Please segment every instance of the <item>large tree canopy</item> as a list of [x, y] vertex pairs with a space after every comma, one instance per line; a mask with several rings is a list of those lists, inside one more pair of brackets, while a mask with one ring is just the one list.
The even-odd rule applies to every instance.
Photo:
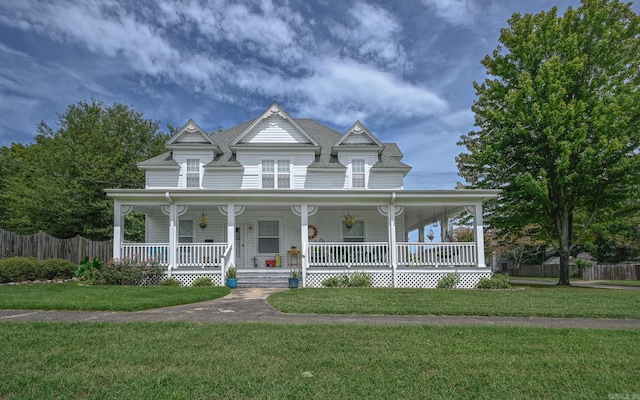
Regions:
[[[79, 103], [69, 106], [65, 113], [59, 116], [59, 128], [54, 130], [42, 122], [34, 144], [27, 146], [16, 144], [0, 149], [0, 167], [2, 174], [0, 181], [0, 226], [17, 233], [28, 234], [42, 230], [54, 236], [63, 238], [81, 235], [96, 240], [108, 239], [112, 234], [113, 218], [112, 201], [105, 196], [103, 188], [144, 188], [144, 174], [135, 166], [139, 162], [163, 152], [167, 135], [158, 132], [158, 123], [143, 118], [142, 114], [120, 104], [108, 106], [100, 102], [92, 101]], [[129, 226], [135, 229], [135, 222]]]
[[470, 187], [503, 189], [502, 194], [496, 203], [491, 222], [498, 228], [521, 228], [531, 223], [539, 224], [558, 251], [561, 259], [559, 284], [569, 284], [569, 255], [594, 219], [628, 207], [632, 198], [637, 196], [640, 177], [640, 46], [639, 18], [628, 5], [618, 1], [584, 0], [578, 9], [570, 8], [560, 17], [555, 9], [534, 15], [514, 14], [498, 40], [503, 44], [482, 61], [489, 76], [483, 83], [474, 83], [478, 95], [473, 107], [477, 129], [462, 137], [460, 143], [467, 148], [457, 159], [459, 171]]

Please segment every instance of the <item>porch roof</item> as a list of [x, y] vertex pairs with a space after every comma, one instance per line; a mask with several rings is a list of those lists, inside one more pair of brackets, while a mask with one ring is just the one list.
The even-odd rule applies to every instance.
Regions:
[[399, 191], [387, 190], [284, 190], [275, 189], [249, 190], [157, 189], [105, 189], [106, 194], [126, 205], [137, 206], [142, 209], [151, 206], [167, 205], [172, 202], [182, 205], [192, 206], [237, 204], [252, 207], [267, 207], [273, 211], [285, 207], [304, 204], [320, 206], [338, 210], [350, 206], [353, 211], [358, 208], [373, 208], [393, 204], [404, 208], [405, 225], [412, 228], [431, 223], [434, 218], [439, 219], [445, 216], [453, 216], [463, 211], [466, 206], [471, 206], [497, 197], [501, 190], [403, 190]]

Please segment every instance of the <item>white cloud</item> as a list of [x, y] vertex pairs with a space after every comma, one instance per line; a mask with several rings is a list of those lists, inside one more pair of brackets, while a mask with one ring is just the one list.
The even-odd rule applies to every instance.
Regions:
[[438, 17], [453, 25], [470, 25], [475, 20], [477, 13], [477, 9], [475, 3], [471, 0], [422, 0], [423, 4], [432, 9], [433, 9]]
[[383, 8], [375, 5], [358, 2], [347, 12], [349, 19], [343, 24], [332, 22], [329, 29], [333, 36], [344, 43], [344, 54], [357, 58], [363, 61], [370, 61], [381, 67], [400, 70], [409, 69], [410, 65], [407, 60], [404, 49], [399, 42], [401, 35], [402, 27], [395, 16]]

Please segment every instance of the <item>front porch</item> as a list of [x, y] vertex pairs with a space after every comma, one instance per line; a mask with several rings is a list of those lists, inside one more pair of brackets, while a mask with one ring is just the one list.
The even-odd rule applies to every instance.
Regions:
[[[305, 251], [299, 253], [308, 255], [306, 262], [292, 267], [302, 270], [302, 287], [322, 287], [322, 283], [325, 279], [355, 272], [362, 272], [371, 275], [372, 287], [435, 288], [439, 280], [447, 273], [454, 272], [460, 274], [461, 279], [458, 288], [473, 288], [482, 277], [491, 277], [491, 270], [476, 267], [476, 243], [397, 243], [395, 247], [391, 247], [386, 243], [329, 243], [322, 243], [309, 243]], [[167, 268], [167, 276], [177, 279], [188, 287], [197, 277], [204, 276], [210, 278], [217, 285], [224, 285], [225, 256], [233, 252], [233, 245], [229, 247], [225, 244], [198, 243], [178, 244], [175, 250], [177, 256], [176, 265], [172, 266], [169, 262], [170, 243], [124, 243], [121, 247], [121, 258], [152, 258], [162, 266]], [[255, 264], [252, 270], [262, 270], [263, 274], [276, 273], [289, 269], [288, 260], [284, 259], [279, 267], [271, 267]], [[393, 258], [397, 260], [396, 264], [392, 263]]]
[[[118, 190], [114, 196], [114, 258], [132, 257], [153, 258], [166, 268], [168, 275], [189, 286], [197, 276], [207, 276], [220, 286], [225, 283], [225, 271], [234, 266], [238, 272], [259, 269], [269, 270], [266, 265], [278, 264], [283, 270], [299, 269], [302, 287], [321, 287], [323, 280], [355, 271], [371, 274], [373, 287], [435, 287], [439, 279], [447, 273], [458, 272], [461, 276], [460, 287], [474, 287], [481, 277], [492, 275], [485, 265], [482, 211], [482, 200], [495, 197], [495, 192], [463, 191], [351, 191], [347, 194], [333, 191], [310, 190], [300, 191], [288, 190], [234, 191], [178, 190], [170, 192], [127, 190]], [[146, 215], [146, 243], [129, 243], [124, 240], [124, 216], [133, 209]], [[453, 218], [464, 211], [471, 218], [465, 241], [455, 241]], [[355, 218], [352, 226], [347, 226], [346, 221], [349, 214]]]

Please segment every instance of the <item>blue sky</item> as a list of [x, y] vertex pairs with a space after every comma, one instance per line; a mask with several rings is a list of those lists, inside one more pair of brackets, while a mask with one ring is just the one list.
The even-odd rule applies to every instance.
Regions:
[[151, 119], [159, 120], [165, 133], [167, 122], [179, 127], [192, 117], [206, 131], [231, 127], [255, 117], [275, 100], [293, 116], [313, 118], [343, 133], [358, 119], [383, 141], [398, 143], [405, 154], [404, 161], [414, 168], [405, 181], [407, 189], [452, 189], [458, 181], [454, 157], [463, 150], [455, 144], [461, 135], [473, 129], [471, 106], [476, 96], [472, 84], [485, 78], [480, 60], [498, 46], [499, 33], [513, 13], [539, 12], [557, 5], [560, 12], [580, 4], [578, 0], [458, 0], [336, 1], [324, 0], [286, 1], [195, 1], [57, 0], [53, 1], [5, 0], [0, 3], [0, 145], [31, 142], [41, 120], [56, 128], [57, 117], [71, 104], [89, 99], [127, 104]]

